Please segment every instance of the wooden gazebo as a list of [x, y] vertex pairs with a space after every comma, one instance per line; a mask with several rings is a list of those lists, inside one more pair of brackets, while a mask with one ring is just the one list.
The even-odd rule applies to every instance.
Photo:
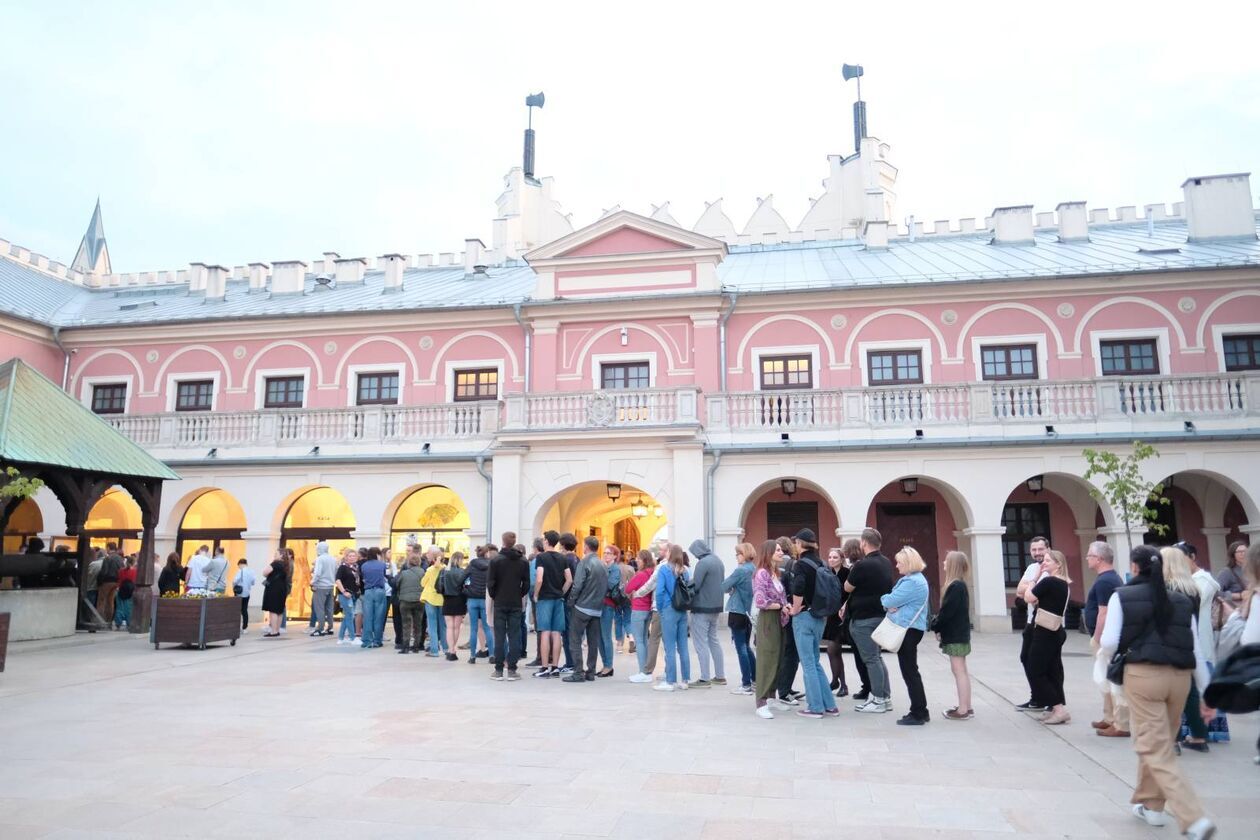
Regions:
[[[65, 508], [66, 534], [79, 538], [77, 547], [79, 591], [77, 621], [79, 626], [90, 626], [93, 613], [84, 607], [84, 573], [91, 554], [90, 536], [84, 533], [85, 522], [95, 503], [114, 485], [127, 491], [140, 508], [142, 519], [141, 549], [138, 556], [135, 602], [131, 632], [148, 632], [154, 570], [154, 534], [159, 515], [162, 481], [180, 477], [23, 361], [16, 358], [0, 364], [0, 471], [12, 466], [29, 478], [40, 478]], [[21, 501], [14, 500], [0, 508], [0, 533]]]

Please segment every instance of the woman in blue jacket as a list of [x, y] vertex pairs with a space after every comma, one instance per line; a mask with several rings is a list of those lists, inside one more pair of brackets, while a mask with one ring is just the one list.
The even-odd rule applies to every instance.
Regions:
[[750, 646], [752, 627], [751, 615], [752, 601], [752, 580], [756, 557], [756, 550], [750, 543], [742, 543], [735, 548], [738, 566], [722, 583], [722, 591], [729, 593], [726, 609], [728, 614], [728, 625], [736, 651], [741, 674], [741, 686], [732, 689], [730, 693], [750, 696], [754, 693], [753, 682], [755, 675], [755, 656]]
[[691, 575], [686, 565], [688, 557], [679, 545], [670, 545], [668, 561], [658, 566], [658, 578], [655, 590], [655, 607], [661, 618], [662, 639], [666, 664], [666, 679], [652, 687], [658, 691], [687, 690], [690, 679], [690, 663], [687, 643], [688, 633], [688, 612], [673, 609], [672, 601], [674, 592], [680, 578], [690, 583]]
[[901, 576], [890, 593], [881, 596], [881, 604], [886, 608], [888, 620], [908, 630], [897, 653], [900, 670], [910, 697], [910, 712], [896, 722], [900, 725], [923, 725], [930, 720], [923, 683], [917, 664], [917, 648], [927, 629], [927, 605], [929, 586], [922, 572], [926, 565], [920, 554], [912, 547], [905, 547], [895, 555], [896, 568]]

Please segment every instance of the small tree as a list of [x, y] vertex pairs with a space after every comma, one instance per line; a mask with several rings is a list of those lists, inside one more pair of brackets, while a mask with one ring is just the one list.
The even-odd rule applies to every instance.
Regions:
[[24, 476], [14, 467], [7, 467], [4, 471], [4, 481], [0, 485], [0, 501], [6, 501], [14, 499], [28, 499], [45, 486], [43, 481], [37, 478], [28, 478]]
[[1088, 467], [1082, 478], [1089, 480], [1097, 476], [1103, 479], [1101, 489], [1091, 486], [1090, 493], [1094, 499], [1106, 502], [1122, 516], [1129, 552], [1133, 547], [1131, 527], [1135, 521], [1145, 522], [1153, 533], [1162, 535], [1169, 529], [1158, 521], [1158, 511], [1153, 505], [1170, 505], [1170, 500], [1163, 496], [1164, 485], [1160, 482], [1150, 482], [1143, 478], [1140, 469], [1141, 462], [1153, 457], [1158, 458], [1160, 453], [1151, 445], [1135, 440], [1131, 452], [1123, 458], [1115, 453], [1086, 448], [1083, 452]]

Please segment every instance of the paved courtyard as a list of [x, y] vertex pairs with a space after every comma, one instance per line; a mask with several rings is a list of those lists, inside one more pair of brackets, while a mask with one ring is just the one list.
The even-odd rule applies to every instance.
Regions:
[[[934, 722], [923, 728], [897, 727], [894, 716], [855, 715], [846, 699], [840, 720], [756, 719], [749, 699], [718, 688], [666, 694], [626, 682], [633, 656], [618, 657], [616, 678], [578, 685], [549, 681], [491, 682], [488, 667], [344, 647], [298, 634], [271, 641], [252, 634], [235, 647], [155, 650], [143, 639], [115, 633], [11, 646], [7, 672], [0, 677], [0, 838], [234, 836], [345, 838], [756, 838], [1101, 837], [1174, 837], [1176, 828], [1146, 829], [1126, 809], [1136, 762], [1129, 743], [1094, 737], [1088, 722], [1098, 713], [1083, 637], [1072, 635], [1066, 657], [1073, 724], [1049, 730], [1011, 708], [1024, 697], [1016, 636], [978, 636], [972, 661], [977, 718], [963, 724], [939, 718], [953, 697], [947, 662], [931, 649], [922, 664]], [[1226, 838], [1255, 838], [1260, 770], [1252, 761], [1258, 718], [1232, 718], [1234, 742], [1181, 760]], [[908, 703], [892, 662], [898, 708]]]

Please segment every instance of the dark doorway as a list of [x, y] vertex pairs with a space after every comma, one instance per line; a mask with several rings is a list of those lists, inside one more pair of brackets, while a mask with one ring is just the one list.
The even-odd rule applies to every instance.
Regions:
[[768, 539], [776, 539], [781, 536], [792, 537], [801, 530], [807, 528], [818, 534], [819, 524], [818, 502], [809, 501], [800, 502], [767, 502], [767, 531]]
[[926, 565], [924, 574], [929, 584], [932, 604], [938, 605], [940, 590], [940, 564], [938, 554], [934, 503], [881, 503], [876, 505], [876, 526], [883, 538], [882, 553], [892, 561], [900, 549], [907, 546], [912, 547], [921, 555]]

